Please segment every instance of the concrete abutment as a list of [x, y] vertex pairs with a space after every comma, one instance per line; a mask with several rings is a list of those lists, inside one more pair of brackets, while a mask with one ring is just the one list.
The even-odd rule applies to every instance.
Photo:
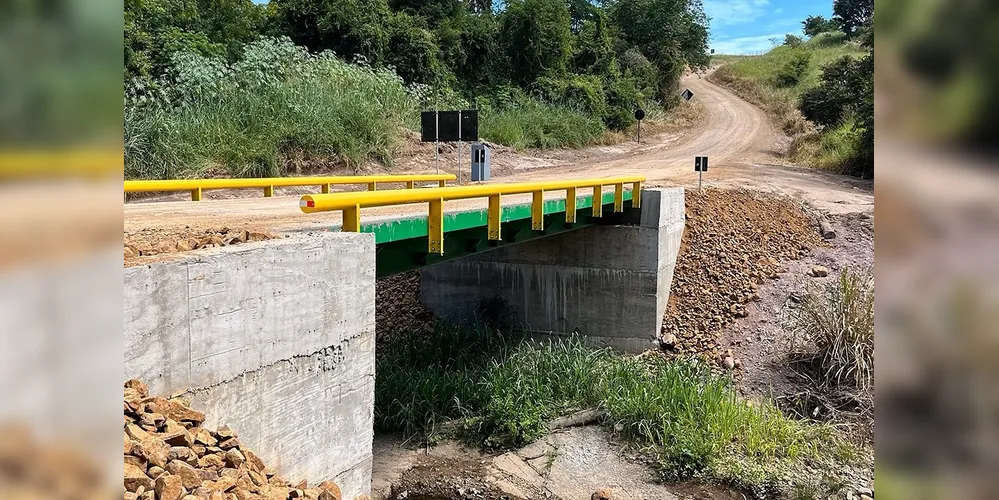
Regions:
[[522, 324], [539, 334], [564, 334], [578, 332], [595, 343], [627, 352], [639, 352], [652, 347], [660, 332], [685, 222], [684, 188], [644, 189], [640, 218], [635, 225], [601, 225], [490, 251], [424, 268], [421, 272], [421, 301], [438, 316], [459, 322], [474, 320], [483, 301], [500, 298]]
[[183, 392], [195, 408], [206, 413], [208, 428], [228, 424], [238, 431], [241, 441], [290, 480], [308, 479], [312, 485], [326, 479], [339, 483], [346, 499], [369, 493], [372, 459], [374, 384], [375, 250], [372, 234], [328, 233], [307, 237], [297, 237], [203, 251], [180, 260], [127, 268], [124, 274], [124, 377], [145, 380], [152, 393], [164, 396]]

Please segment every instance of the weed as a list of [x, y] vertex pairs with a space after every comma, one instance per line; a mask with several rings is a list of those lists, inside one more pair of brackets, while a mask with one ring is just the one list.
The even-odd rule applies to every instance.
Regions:
[[859, 272], [843, 269], [836, 281], [820, 289], [810, 290], [797, 305], [792, 308], [786, 325], [793, 334], [794, 349], [805, 366], [814, 368], [818, 385], [827, 391], [849, 394], [859, 400], [870, 401], [874, 372], [874, 273], [863, 271]]

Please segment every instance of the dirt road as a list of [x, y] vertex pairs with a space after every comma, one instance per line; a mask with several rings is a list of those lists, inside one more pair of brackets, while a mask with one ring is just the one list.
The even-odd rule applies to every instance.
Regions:
[[[494, 178], [494, 182], [512, 182], [545, 179], [639, 174], [647, 176], [649, 186], [697, 186], [697, 177], [693, 170], [693, 157], [699, 155], [709, 156], [711, 162], [704, 186], [739, 187], [778, 192], [807, 200], [822, 210], [835, 213], [873, 211], [873, 184], [806, 168], [776, 166], [785, 136], [775, 131], [762, 111], [722, 88], [697, 75], [687, 75], [682, 82], [704, 108], [702, 122], [681, 134], [663, 134], [640, 144], [624, 143], [614, 146], [555, 152], [547, 156], [546, 166], [537, 167], [537, 156], [524, 156], [524, 163], [532, 166], [519, 170], [515, 168]], [[305, 191], [290, 189], [273, 198], [263, 198], [255, 191], [239, 192], [244, 198], [210, 200], [198, 203], [183, 201], [125, 204], [124, 229], [126, 237], [141, 231], [156, 231], [167, 237], [221, 227], [279, 232], [320, 229], [339, 224], [339, 215], [334, 213], [302, 214], [298, 207], [299, 195]], [[416, 215], [426, 212], [422, 205], [365, 210], [365, 217]], [[448, 203], [449, 210], [485, 207], [484, 200]], [[508, 197], [507, 203], [527, 202], [529, 197]]]

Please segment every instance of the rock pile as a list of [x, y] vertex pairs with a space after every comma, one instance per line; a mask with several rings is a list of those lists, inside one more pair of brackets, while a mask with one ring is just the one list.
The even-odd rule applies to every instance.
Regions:
[[394, 332], [427, 331], [432, 331], [435, 319], [433, 314], [423, 306], [420, 300], [420, 276], [418, 271], [413, 271], [379, 279], [376, 284], [376, 331], [377, 345], [383, 345], [382, 341], [388, 339]]
[[181, 400], [149, 396], [147, 388], [141, 381], [129, 380], [124, 386], [124, 500], [284, 500], [294, 499], [313, 500], [341, 500], [340, 488], [333, 482], [324, 482], [310, 489], [305, 481], [293, 485], [276, 475], [275, 471], [266, 467], [259, 457], [241, 445], [236, 433], [226, 425], [212, 431], [201, 426], [205, 419], [204, 414], [190, 408]]
[[747, 304], [758, 299], [758, 287], [768, 279], [777, 279], [781, 260], [800, 258], [822, 242], [813, 220], [798, 203], [789, 199], [746, 190], [721, 190], [709, 189], [700, 193], [690, 190], [686, 192], [686, 227], [673, 279], [669, 304], [665, 316], [660, 340], [663, 348], [676, 353], [704, 355], [713, 359], [724, 359], [718, 349], [718, 336], [724, 326], [736, 319], [747, 316]]

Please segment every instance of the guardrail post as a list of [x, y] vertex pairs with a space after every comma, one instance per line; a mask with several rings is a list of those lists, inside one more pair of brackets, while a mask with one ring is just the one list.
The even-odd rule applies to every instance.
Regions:
[[331, 190], [331, 185], [327, 183], [328, 184], [325, 184], [321, 185], [321, 193], [325, 194], [329, 194]]
[[544, 203], [543, 190], [533, 191], [531, 211], [532, 215], [532, 229], [538, 231], [544, 230]]
[[592, 217], [602, 217], [602, 185], [596, 185], [592, 187]]
[[428, 253], [433, 254], [443, 255], [444, 251], [443, 246], [444, 233], [443, 222], [444, 215], [443, 206], [443, 198], [429, 202], [428, 227]]
[[623, 187], [623, 183], [615, 183], [614, 209], [615, 213], [623, 212], [623, 194], [624, 190]]
[[274, 193], [274, 186], [272, 185], [264, 187], [264, 196], [267, 197], [273, 197]]
[[488, 233], [488, 240], [492, 240], [497, 241], [501, 240], [501, 198], [499, 194], [489, 196], [488, 201], [487, 221]]
[[202, 188], [199, 187], [191, 191], [191, 200], [194, 201], [201, 201], [202, 197]]
[[440, 180], [439, 181], [439, 187], [446, 187], [446, 180], [442, 179]]
[[632, 208], [641, 208], [641, 194], [642, 182], [634, 182], [632, 186]]
[[360, 206], [356, 204], [353, 207], [342, 210], [342, 231], [355, 232], [360, 232]]
[[565, 223], [570, 224], [576, 222], [576, 188], [572, 187], [566, 189], [565, 210]]
[[369, 191], [375, 191], [377, 188], [377, 183], [375, 182], [369, 182], [367, 185]]
[[415, 181], [409, 180], [411, 181], [407, 181], [406, 184], [407, 189], [414, 189], [415, 187]]

